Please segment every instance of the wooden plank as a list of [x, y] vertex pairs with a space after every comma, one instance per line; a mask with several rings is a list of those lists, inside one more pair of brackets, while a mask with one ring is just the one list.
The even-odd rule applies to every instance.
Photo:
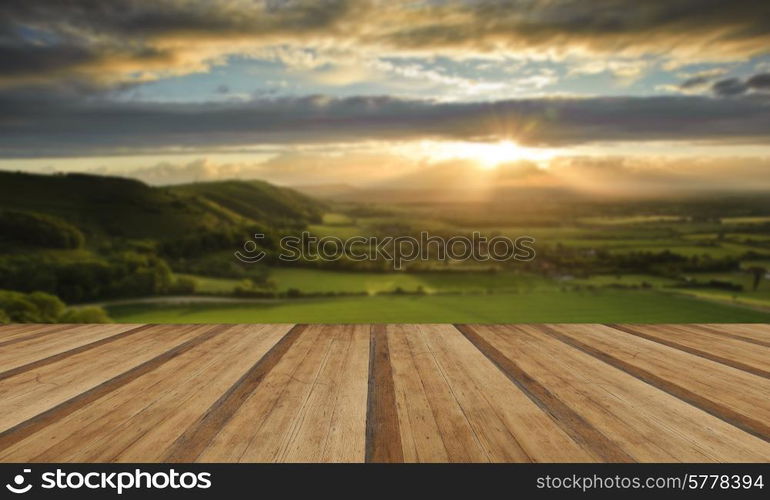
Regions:
[[769, 325], [619, 325], [630, 332], [599, 325], [478, 325], [454, 327], [450, 325], [295, 325], [149, 325], [131, 332], [136, 325], [13, 325], [0, 327], [0, 413], [0, 461], [33, 462], [99, 461], [104, 462], [218, 461], [328, 462], [401, 461], [412, 462], [637, 461], [770, 461], [770, 391], [768, 346], [763, 344]]
[[458, 330], [477, 348], [489, 359], [535, 404], [554, 419], [562, 430], [594, 457], [603, 461], [618, 462], [633, 462], [632, 457], [574, 410], [565, 404], [545, 386], [535, 379], [525, 370], [491, 343], [480, 331], [482, 327], [470, 325], [457, 325]]
[[623, 334], [612, 328], [602, 325], [541, 325], [544, 332], [636, 377], [734, 425], [765, 440], [770, 440], [770, 389], [770, 380], [645, 339]]
[[[313, 390], [316, 385], [329, 357], [333, 342], [337, 337], [338, 327], [329, 325], [309, 327], [317, 332], [307, 353], [289, 379], [284, 379], [283, 387], [277, 399], [271, 395], [267, 399], [275, 402], [266, 413], [260, 412], [262, 417], [254, 421], [256, 434], [247, 433], [243, 436], [244, 430], [249, 428], [242, 424], [235, 427], [230, 431], [247, 438], [251, 437], [239, 458], [240, 462], [280, 462], [293, 436], [293, 431]], [[249, 403], [253, 404], [263, 400], [258, 390]]]
[[716, 333], [729, 336], [741, 340], [759, 345], [770, 347], [770, 327], [766, 324], [701, 324], [693, 326]]
[[[448, 325], [426, 325], [418, 327], [425, 343], [425, 347], [435, 361], [441, 376], [447, 383], [454, 398], [460, 406], [475, 439], [489, 461], [522, 462], [532, 462], [532, 458], [519, 440], [523, 437], [507, 426], [505, 419], [494, 402], [484, 392], [495, 380], [487, 379], [486, 375], [499, 376], [480, 355], [474, 359], [475, 349]], [[489, 368], [488, 373], [483, 372], [484, 368]], [[466, 366], [467, 362], [476, 366]]]
[[723, 334], [719, 334], [690, 325], [607, 325], [627, 333], [672, 347], [766, 378], [770, 378], [770, 348], [746, 342]]
[[392, 371], [396, 401], [396, 407], [399, 423], [400, 440], [404, 462], [449, 462], [449, 455], [443, 440], [439, 426], [428, 399], [428, 394], [417, 369], [406, 334], [401, 332], [402, 326], [389, 328], [392, 332], [388, 334], [389, 355]]
[[0, 398], [4, 403], [0, 412], [0, 431], [6, 431], [46, 412], [51, 411], [62, 405], [68, 405], [90, 391], [96, 391], [101, 395], [106, 389], [113, 390], [116, 379], [124, 385], [127, 372], [134, 376], [141, 372], [140, 366], [156, 367], [162, 356], [179, 346], [211, 331], [216, 332], [224, 329], [217, 326], [205, 326], [195, 325], [187, 326], [172, 325], [155, 327], [105, 345], [57, 361], [37, 369], [30, 370], [0, 381]]
[[[365, 448], [366, 378], [368, 362], [368, 331], [350, 326], [316, 325], [310, 327], [267, 376], [264, 381], [243, 404], [199, 457], [199, 461], [243, 461], [247, 462], [300, 461], [322, 461], [341, 456], [344, 449], [351, 453], [345, 460], [363, 461]], [[354, 408], [339, 415], [335, 424], [334, 409], [339, 402], [339, 388], [345, 385], [342, 370], [348, 365], [364, 383], [349, 389], [353, 399], [349, 402]], [[355, 429], [348, 438], [329, 440], [321, 436], [322, 430], [338, 424], [343, 415], [351, 415], [351, 420], [344, 425]]]
[[327, 437], [321, 457], [321, 462], [359, 462], [365, 460], [366, 444], [366, 402], [368, 394], [368, 380], [370, 329], [369, 325], [358, 325], [353, 327], [347, 356], [338, 378], [334, 382], [339, 386]]
[[0, 381], [26, 371], [37, 369], [63, 359], [110, 343], [129, 336], [138, 334], [153, 327], [149, 325], [96, 325], [96, 328], [86, 328], [64, 331], [56, 331], [55, 336], [50, 335], [36, 336], [32, 338], [25, 338], [0, 348]]
[[226, 332], [196, 346], [106, 395], [1, 452], [0, 461], [45, 462], [49, 461], [68, 462], [160, 461], [181, 433], [194, 422], [256, 362], [285, 335], [290, 326], [236, 325]]
[[[96, 340], [101, 335], [106, 336], [144, 326], [140, 324], [86, 324], [84, 325], [49, 325], [31, 333], [27, 332], [14, 339], [0, 342], [0, 353], [6, 353], [10, 345], [18, 346], [17, 352], [22, 351], [26, 352], [54, 344], [60, 345], [62, 350], [66, 350], [66, 344], [70, 342], [74, 348], [85, 342], [78, 340], [84, 337], [95, 336]], [[6, 367], [7, 359], [0, 362], [0, 367]]]
[[171, 349], [163, 350], [160, 354], [132, 367], [127, 371], [122, 371], [117, 375], [89, 388], [83, 385], [68, 398], [73, 388], [70, 384], [54, 395], [42, 400], [48, 408], [38, 413], [40, 406], [28, 402], [26, 406], [22, 406], [22, 414], [31, 413], [35, 415], [27, 419], [22, 419], [15, 425], [0, 433], [0, 449], [6, 448], [47, 427], [53, 423], [62, 419], [94, 401], [125, 385], [135, 379], [159, 367], [164, 363], [227, 330], [230, 325], [219, 325], [211, 327], [200, 327], [187, 331], [188, 335], [184, 342], [174, 344]]
[[[425, 340], [416, 325], [388, 325], [388, 337], [401, 335], [405, 337], [415, 369], [413, 373], [394, 373], [394, 383], [398, 388], [403, 382], [403, 377], [417, 377], [424, 390], [439, 433], [434, 439], [441, 439], [446, 450], [447, 460], [451, 462], [488, 462], [489, 458], [474, 432], [462, 407], [455, 397], [449, 384], [443, 376], [433, 356], [425, 344]], [[422, 450], [422, 460], [428, 462], [437, 461]], [[399, 416], [400, 425], [406, 425], [405, 419]]]
[[0, 324], [0, 340], [5, 340], [6, 335], [24, 334], [43, 329], [49, 329], [61, 326], [81, 326], [83, 325], [67, 324], [30, 323], [10, 323], [8, 324]]
[[[516, 390], [516, 386], [455, 329], [449, 325], [425, 325], [419, 327], [428, 347], [466, 415], [490, 462], [513, 462], [550, 460], [567, 461], [591, 461], [595, 459], [572, 438], [560, 430], [552, 418]], [[515, 400], [515, 404], [509, 404], [508, 396]], [[507, 398], [501, 399], [499, 394], [505, 394]]]
[[13, 324], [11, 325], [0, 325], [0, 347], [28, 338], [34, 338], [38, 336], [45, 336], [67, 331], [80, 329], [91, 326], [80, 324]]
[[368, 405], [366, 419], [366, 462], [403, 462], [403, 455], [396, 400], [387, 335], [384, 325], [372, 325], [370, 335], [370, 346], [367, 401]]
[[187, 462], [196, 460], [214, 437], [231, 418], [244, 402], [260, 384], [307, 328], [307, 325], [295, 325], [260, 359], [255, 362], [247, 372], [186, 429], [184, 433], [175, 440], [170, 450], [166, 453], [164, 461], [171, 462]]
[[537, 325], [494, 326], [478, 325], [473, 327], [476, 333], [507, 358], [511, 360], [535, 382], [547, 388], [553, 395], [578, 414], [595, 429], [635, 460], [645, 462], [705, 462], [716, 461], [747, 462], [764, 461], [770, 458], [770, 444], [684, 402], [679, 399], [550, 336], [542, 333]]
[[[261, 461], [272, 461], [279, 451], [281, 436], [264, 429], [266, 419], [271, 416], [275, 419], [284, 417], [290, 422], [296, 408], [288, 408], [292, 404], [284, 397], [288, 384], [303, 385], [308, 379], [307, 370], [299, 370], [310, 356], [313, 347], [323, 330], [322, 326], [308, 325], [266, 375], [256, 390], [251, 391], [229, 419], [220, 428], [195, 460], [203, 462], [237, 462], [241, 460], [253, 440], [271, 450], [273, 456]], [[288, 424], [280, 431], [286, 432]]]
[[[405, 442], [405, 449], [415, 449], [404, 454], [423, 462], [444, 460], [461, 462], [510, 461], [593, 461], [593, 457], [562, 430], [553, 419], [539, 408], [465, 338], [452, 325], [388, 325], [388, 337], [394, 347], [392, 353], [395, 387], [403, 402], [398, 405], [400, 426], [413, 426], [416, 414], [411, 412], [412, 407], [418, 409], [426, 403], [430, 407], [433, 418], [428, 426], [420, 424], [411, 431], [412, 441]], [[413, 387], [418, 382], [424, 389], [413, 402], [411, 392], [404, 391], [404, 387]], [[425, 435], [426, 431], [437, 430], [439, 435]], [[430, 454], [435, 450], [439, 452], [438, 457]], [[406, 372], [411, 363], [415, 369]]]
[[366, 441], [367, 378], [369, 363], [369, 327], [364, 326], [342, 325], [335, 329], [327, 357], [307, 398], [297, 414], [287, 440], [277, 459], [281, 462], [361, 462], [365, 459]]
[[0, 339], [2, 339], [7, 335], [11, 335], [19, 332], [24, 333], [35, 328], [46, 327], [51, 327], [50, 324], [22, 323], [10, 323], [8, 324], [0, 324]]

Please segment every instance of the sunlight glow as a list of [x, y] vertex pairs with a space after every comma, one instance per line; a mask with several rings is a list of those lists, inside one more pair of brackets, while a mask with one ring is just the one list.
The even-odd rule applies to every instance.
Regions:
[[539, 162], [550, 160], [555, 154], [554, 150], [547, 149], [523, 147], [512, 141], [488, 142], [477, 142], [455, 141], [448, 142], [432, 141], [423, 141], [422, 148], [433, 161], [442, 161], [454, 159], [474, 161], [481, 169], [492, 169], [502, 164], [523, 161]]

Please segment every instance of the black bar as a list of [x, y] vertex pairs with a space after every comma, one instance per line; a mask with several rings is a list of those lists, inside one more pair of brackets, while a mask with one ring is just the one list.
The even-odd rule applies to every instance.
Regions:
[[[649, 498], [653, 495], [666, 494], [680, 498], [767, 498], [770, 491], [770, 464], [432, 464], [416, 465], [394, 464], [43, 464], [0, 464], [0, 498], [201, 498], [348, 498], [367, 499], [373, 491], [381, 498], [387, 495], [410, 498], [489, 498], [594, 498], [598, 495], [610, 495], [615, 498]], [[651, 478], [685, 481], [685, 486], [650, 487], [645, 483]], [[10, 493], [6, 485], [22, 489], [32, 485], [28, 492], [15, 495]], [[57, 483], [80, 488], [45, 488]], [[623, 484], [632, 485], [635, 480], [644, 487], [624, 489]], [[721, 477], [738, 482], [726, 488]], [[96, 489], [90, 489], [82, 484], [87, 478]], [[119, 495], [118, 484], [123, 484]], [[719, 478], [714, 483], [711, 476]]]

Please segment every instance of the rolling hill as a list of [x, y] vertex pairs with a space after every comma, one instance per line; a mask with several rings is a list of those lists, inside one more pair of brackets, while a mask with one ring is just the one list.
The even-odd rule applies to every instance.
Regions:
[[289, 188], [278, 187], [263, 181], [221, 181], [180, 185], [166, 188], [169, 192], [206, 205], [213, 212], [221, 216], [258, 222], [270, 226], [303, 226], [307, 224], [320, 222], [323, 213], [321, 204], [309, 197]]
[[291, 189], [277, 187], [264, 182], [227, 181], [169, 187], [152, 187], [132, 179], [81, 174], [43, 175], [0, 171], [0, 210], [25, 211], [53, 216], [77, 227], [86, 235], [87, 239], [117, 237], [132, 239], [166, 240], [206, 230], [255, 224], [270, 227], [301, 227], [320, 220], [323, 205]]

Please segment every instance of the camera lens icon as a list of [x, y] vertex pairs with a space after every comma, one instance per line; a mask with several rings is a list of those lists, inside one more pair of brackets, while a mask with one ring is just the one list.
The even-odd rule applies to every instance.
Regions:
[[[31, 483], [26, 485], [25, 486], [26, 478], [23, 474], [18, 474], [14, 476], [12, 483], [6, 484], [6, 488], [13, 493], [18, 494], [22, 494], [28, 492], [32, 487]], [[24, 469], [22, 473], [26, 474], [31, 472], [31, 469]]]

